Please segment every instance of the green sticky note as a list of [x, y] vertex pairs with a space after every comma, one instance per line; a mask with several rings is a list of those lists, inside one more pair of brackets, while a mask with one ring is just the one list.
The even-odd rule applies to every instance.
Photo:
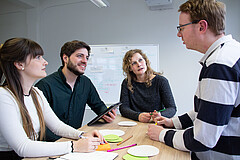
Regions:
[[128, 154], [127, 154], [123, 156], [123, 159], [126, 160], [149, 160], [149, 158], [147, 157], [139, 157]]
[[120, 136], [118, 139], [108, 140], [106, 141], [109, 142], [117, 142], [115, 143], [120, 142], [123, 140]]
[[106, 135], [104, 136], [105, 140], [115, 140], [121, 138], [119, 136], [112, 134], [108, 134], [110, 135]]
[[104, 137], [107, 142], [121, 142], [123, 139], [120, 137], [116, 135], [110, 134], [109, 135], [105, 135]]

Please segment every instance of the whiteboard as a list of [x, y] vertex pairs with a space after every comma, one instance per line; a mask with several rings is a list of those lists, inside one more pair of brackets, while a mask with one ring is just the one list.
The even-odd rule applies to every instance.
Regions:
[[156, 71], [158, 71], [159, 61], [158, 63], [159, 57], [159, 44], [152, 44], [136, 45], [132, 44], [130, 45], [126, 45], [122, 44], [118, 45], [110, 44], [112, 45], [90, 45], [91, 51], [90, 57], [88, 61], [88, 65], [84, 74], [91, 79], [104, 103], [108, 105], [118, 102], [120, 99], [121, 84], [124, 78], [123, 74], [122, 65], [123, 58], [126, 52], [131, 49], [141, 49], [147, 56], [150, 61], [152, 68]]

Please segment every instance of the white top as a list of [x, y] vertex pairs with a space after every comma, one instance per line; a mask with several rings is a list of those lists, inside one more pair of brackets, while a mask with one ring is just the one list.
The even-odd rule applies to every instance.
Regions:
[[[71, 141], [63, 142], [51, 142], [35, 141], [28, 138], [22, 126], [22, 121], [20, 111], [16, 101], [13, 97], [10, 92], [2, 87], [0, 87], [0, 147], [0, 151], [9, 151], [14, 150], [19, 156], [24, 157], [31, 157], [50, 156], [66, 154], [71, 152]], [[52, 110], [42, 92], [38, 88], [34, 87], [40, 95], [37, 94], [39, 102], [42, 108], [45, 123], [47, 127], [51, 130], [57, 135], [68, 138], [77, 139], [82, 132], [75, 129], [65, 124], [61, 121], [58, 118]], [[33, 123], [34, 130], [39, 134], [40, 129], [40, 125], [36, 109], [31, 96], [24, 96], [24, 101]]]

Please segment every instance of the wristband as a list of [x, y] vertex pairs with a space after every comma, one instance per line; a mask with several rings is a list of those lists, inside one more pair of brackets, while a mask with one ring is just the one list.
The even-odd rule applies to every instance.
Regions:
[[72, 148], [71, 152], [73, 153], [74, 148], [73, 147], [73, 141], [71, 141], [71, 148]]

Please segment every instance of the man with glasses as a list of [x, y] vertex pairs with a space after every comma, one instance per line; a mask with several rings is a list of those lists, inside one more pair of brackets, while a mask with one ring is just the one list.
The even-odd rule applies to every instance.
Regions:
[[[58, 70], [58, 71], [40, 80], [36, 85], [44, 94], [50, 105], [57, 116], [65, 123], [77, 129], [81, 127], [85, 109], [86, 103], [96, 114], [100, 114], [108, 108], [106, 106], [100, 98], [94, 86], [89, 78], [83, 75], [85, 71], [90, 54], [90, 46], [84, 42], [76, 40], [73, 41], [67, 42], [62, 46], [60, 54], [62, 65]], [[46, 141], [55, 141], [61, 137], [57, 136], [48, 129], [46, 131]], [[113, 110], [113, 112], [109, 112], [108, 115], [104, 115], [103, 118], [106, 122], [112, 122], [115, 118], [116, 114], [116, 110]]]
[[148, 134], [151, 139], [162, 142], [177, 149], [185, 151], [191, 151], [191, 159], [211, 160], [224, 159], [240, 159], [240, 84], [240, 43], [233, 39], [231, 35], [225, 36], [224, 30], [225, 28], [225, 16], [226, 12], [224, 3], [213, 0], [189, 0], [179, 7], [179, 23], [177, 36], [180, 37], [187, 48], [198, 51], [204, 54], [203, 58], [200, 61], [202, 68], [199, 78], [198, 87], [194, 99], [194, 110], [187, 113], [181, 116], [175, 117], [171, 119], [163, 117], [156, 119], [158, 125], [149, 125]]

